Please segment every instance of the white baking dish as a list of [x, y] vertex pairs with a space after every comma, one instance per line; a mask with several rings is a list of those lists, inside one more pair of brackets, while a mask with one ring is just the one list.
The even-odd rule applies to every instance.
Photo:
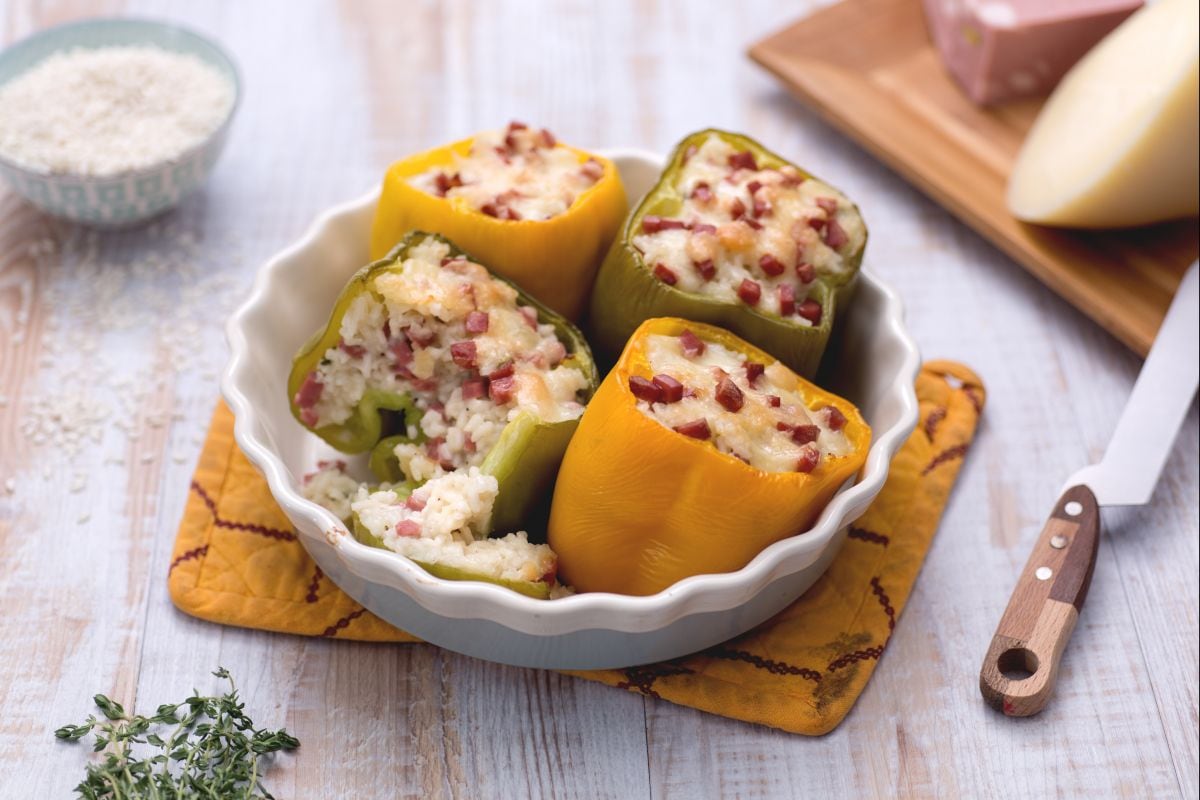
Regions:
[[[232, 355], [222, 381], [223, 394], [236, 415], [235, 433], [238, 444], [265, 475], [273, 495], [297, 529], [301, 541], [329, 578], [374, 614], [430, 642], [472, 656], [523, 666], [578, 669], [622, 667], [676, 657], [720, 643], [762, 622], [794, 601], [819, 577], [840, 549], [848, 525], [862, 514], [885, 483], [891, 458], [916, 425], [918, 410], [913, 384], [920, 364], [917, 349], [906, 330], [899, 298], [876, 277], [864, 269], [854, 300], [840, 316], [823, 384], [856, 403], [874, 430], [874, 437], [862, 475], [833, 499], [810, 530], [769, 546], [744, 568], [731, 574], [693, 576], [647, 598], [593, 592], [552, 601], [534, 600], [493, 584], [436, 579], [400, 555], [360, 544], [331, 513], [300, 496], [299, 479], [330, 451], [294, 420], [289, 410], [286, 381], [294, 353], [326, 320], [345, 281], [368, 260], [369, 228], [379, 192], [375, 191], [323, 214], [299, 241], [263, 265], [249, 297], [226, 325]], [[616, 150], [604, 153], [618, 166], [630, 198], [639, 198], [656, 181], [664, 161], [642, 151]]]

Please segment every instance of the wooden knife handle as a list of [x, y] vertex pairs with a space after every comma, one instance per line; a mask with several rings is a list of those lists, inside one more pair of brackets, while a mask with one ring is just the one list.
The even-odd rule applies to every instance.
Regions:
[[1100, 526], [1099, 508], [1095, 496], [1086, 486], [1078, 485], [1066, 490], [1058, 500], [1020, 577], [992, 640], [980, 673], [980, 690], [989, 705], [1009, 716], [1029, 716], [1040, 712], [1047, 703], [1056, 683], [1060, 662], [1089, 588], [1097, 554]]

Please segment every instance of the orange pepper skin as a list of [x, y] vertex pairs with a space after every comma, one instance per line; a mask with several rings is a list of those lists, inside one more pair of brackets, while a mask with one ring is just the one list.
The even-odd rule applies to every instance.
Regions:
[[651, 377], [643, 343], [650, 334], [679, 335], [686, 327], [703, 340], [718, 343], [763, 364], [777, 360], [721, 328], [675, 318], [655, 318], [642, 323], [592, 399], [567, 450], [557, 478], [547, 537], [559, 558], [560, 579], [580, 592], [603, 591], [633, 595], [654, 595], [686, 577], [739, 570], [769, 544], [808, 529], [837, 490], [863, 467], [871, 438], [871, 430], [853, 404], [793, 374], [796, 390], [811, 409], [831, 404], [846, 417], [845, 433], [854, 449], [848, 456], [825, 456], [812, 472], [767, 473], [716, 449], [712, 443], [681, 435], [639, 411], [629, 387], [629, 376]]
[[584, 313], [598, 266], [621, 225], [627, 210], [625, 191], [616, 168], [610, 160], [559, 144], [577, 155], [580, 164], [593, 157], [604, 167], [603, 177], [579, 195], [567, 211], [547, 220], [501, 220], [471, 208], [463, 198], [440, 198], [409, 184], [407, 180], [437, 166], [449, 166], [468, 153], [474, 139], [467, 139], [397, 161], [386, 172], [371, 232], [371, 259], [382, 258], [411, 229], [440, 233], [553, 310], [575, 321]]

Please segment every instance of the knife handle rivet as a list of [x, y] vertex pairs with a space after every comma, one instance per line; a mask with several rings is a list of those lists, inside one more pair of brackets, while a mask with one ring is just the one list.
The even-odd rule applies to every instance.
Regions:
[[1053, 574], [1053, 570], [1045, 566], [1041, 566], [1035, 572], [1036, 579], [1044, 581], [1050, 579]]
[[1066, 514], [1073, 517], [1081, 514], [1083, 509], [1082, 505], [1076, 501], [1069, 501], [1064, 506], [1064, 510]]
[[1062, 549], [1066, 547], [1068, 543], [1068, 541], [1066, 537], [1062, 535], [1055, 535], [1050, 540], [1050, 546], [1055, 549]]

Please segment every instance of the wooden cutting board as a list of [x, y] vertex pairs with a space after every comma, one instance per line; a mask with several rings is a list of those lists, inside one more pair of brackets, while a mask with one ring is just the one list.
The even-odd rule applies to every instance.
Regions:
[[810, 16], [751, 46], [749, 56], [781, 79], [799, 99], [994, 244], [1072, 304], [1142, 356], [1146, 355], [1182, 275], [1200, 251], [1200, 226], [1196, 219], [1120, 231], [1087, 232], [1059, 230], [1021, 223], [1008, 214], [1004, 201], [1007, 178], [1019, 147], [1042, 101], [1019, 102], [987, 111], [972, 104], [948, 76], [928, 35], [920, 0], [847, 0]]

